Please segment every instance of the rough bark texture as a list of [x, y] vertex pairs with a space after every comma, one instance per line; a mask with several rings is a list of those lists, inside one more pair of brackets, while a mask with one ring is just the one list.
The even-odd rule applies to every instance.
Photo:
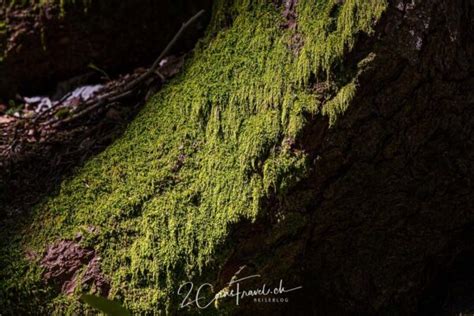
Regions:
[[[288, 287], [303, 285], [303, 289], [289, 294], [289, 304], [244, 303], [237, 308], [232, 300], [209, 311], [220, 314], [317, 315], [368, 315], [449, 314], [472, 311], [472, 266], [474, 262], [473, 143], [473, 4], [471, 0], [391, 1], [371, 37], [368, 28], [357, 29], [357, 44], [350, 50], [350, 39], [341, 50], [319, 42], [329, 53], [346, 52], [342, 63], [319, 65], [295, 81], [285, 75], [282, 86], [292, 86], [283, 92], [273, 86], [293, 61], [286, 54], [322, 57], [312, 41], [311, 25], [330, 34], [362, 20], [356, 9], [373, 9], [369, 22], [377, 17], [377, 2], [337, 1], [299, 1], [289, 26], [275, 17], [278, 11], [262, 2], [235, 1], [232, 14], [214, 17], [228, 28], [216, 35], [210, 30], [209, 47], [201, 48], [183, 75], [147, 105], [123, 138], [63, 185], [62, 192], [36, 208], [37, 213], [22, 244], [42, 249], [52, 240], [72, 234], [79, 226], [93, 222], [105, 229], [84, 239], [104, 258], [104, 270], [111, 278], [112, 292], [139, 314], [159, 309], [177, 313], [181, 297], [175, 296], [178, 282], [192, 280], [212, 283], [219, 290], [244, 266], [239, 276], [259, 274], [263, 277], [246, 283], [247, 288], [260, 288], [263, 282], [277, 287], [281, 278]], [[329, 21], [324, 31], [304, 20], [312, 6], [328, 10], [330, 18], [348, 10], [355, 20], [341, 18], [335, 26]], [[279, 94], [297, 95], [289, 109], [295, 113], [297, 133], [275, 127], [287, 100]], [[333, 109], [334, 89], [342, 92], [349, 82], [356, 82], [357, 89], [352, 98], [341, 97], [339, 108]], [[38, 286], [38, 279], [18, 275], [20, 285], [4, 282], [23, 295], [22, 286]], [[64, 311], [75, 303], [58, 300], [54, 293], [47, 297], [55, 311]], [[292, 106], [301, 100], [323, 106], [317, 111]], [[14, 297], [7, 307], [27, 311], [29, 306], [17, 305]], [[300, 168], [300, 153], [307, 155], [308, 169]], [[290, 33], [275, 28], [272, 23], [297, 31]], [[338, 112], [337, 118], [321, 114]], [[320, 79], [329, 72], [327, 83]], [[289, 63], [279, 69], [282, 60]], [[234, 131], [233, 122], [241, 124]], [[1, 249], [8, 254], [19, 252]]]
[[[4, 34], [0, 33], [0, 41], [5, 44], [0, 54], [3, 60], [0, 64], [0, 98], [14, 97], [16, 93], [43, 93], [47, 91], [54, 91], [56, 83], [91, 71], [88, 65], [92, 64], [112, 74], [140, 66], [148, 66], [166, 45], [183, 22], [200, 9], [209, 10], [212, 1], [204, 0], [189, 2], [163, 0], [159, 1], [142, 0], [138, 1], [52, 1], [40, 4], [21, 6], [10, 6], [3, 4], [0, 10], [0, 22], [4, 23]], [[193, 45], [196, 34], [203, 30], [205, 26], [204, 20], [201, 26], [188, 33], [185, 40], [181, 41], [178, 50], [188, 51]]]
[[[433, 282], [454, 259], [472, 263], [472, 226], [474, 218], [474, 173], [473, 58], [474, 54], [473, 27], [474, 9], [472, 1], [440, 1], [406, 2], [403, 10], [402, 2], [394, 3], [388, 12], [375, 51], [377, 56], [371, 71], [362, 76], [358, 93], [348, 113], [326, 136], [319, 150], [316, 146], [314, 154], [322, 153], [321, 158], [315, 165], [315, 173], [311, 184], [317, 193], [311, 238], [306, 252], [310, 263], [306, 268], [314, 273], [316, 287], [323, 293], [329, 293], [347, 309], [358, 311], [410, 313], [416, 311], [423, 292], [433, 286]], [[432, 308], [452, 308], [447, 294], [442, 300], [432, 300]], [[449, 312], [466, 312], [465, 308], [472, 312], [473, 304]], [[449, 286], [438, 285], [446, 293], [450, 292]]]
[[[310, 178], [300, 184], [287, 198], [295, 203], [311, 196], [305, 212], [295, 215], [297, 220], [311, 223], [273, 244], [258, 243], [276, 232], [266, 222], [252, 228], [238, 227], [234, 240], [242, 240], [236, 248], [237, 252], [225, 267], [224, 271], [260, 258], [260, 263], [250, 272], [275, 275], [274, 284], [282, 276], [278, 273], [283, 261], [291, 267], [286, 279], [303, 285], [306, 290], [295, 294], [291, 306], [269, 308], [268, 304], [261, 308], [261, 312], [290, 314], [292, 310], [303, 309], [302, 314], [327, 315], [359, 314], [366, 315], [451, 315], [474, 312], [472, 280], [473, 248], [474, 193], [473, 68], [473, 1], [454, 0], [450, 1], [393, 1], [377, 30], [377, 39], [362, 40], [345, 64], [350, 68], [366, 50], [374, 52], [375, 58], [369, 70], [360, 77], [358, 92], [347, 111], [330, 130], [327, 120], [321, 117], [313, 120], [296, 145], [310, 152], [314, 162]], [[278, 201], [270, 204], [269, 209], [278, 208]], [[265, 253], [255, 258], [254, 252]]]

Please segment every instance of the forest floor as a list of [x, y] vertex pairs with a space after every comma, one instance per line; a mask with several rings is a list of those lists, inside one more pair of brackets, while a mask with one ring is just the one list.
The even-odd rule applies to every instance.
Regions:
[[[60, 74], [64, 65], [71, 61], [66, 50], [61, 59], [52, 56], [64, 49], [65, 38], [84, 35], [63, 31], [49, 32], [50, 39], [40, 39], [48, 42], [53, 51], [43, 51], [45, 43], [38, 43], [38, 32], [49, 28], [62, 29], [84, 15], [82, 5], [70, 9], [73, 13], [65, 18], [61, 17], [61, 8], [53, 2], [47, 5], [0, 5], [0, 48], [4, 57], [3, 66], [0, 57], [0, 71], [5, 72], [0, 81], [0, 90], [13, 89], [16, 76], [23, 77], [28, 86], [15, 90], [8, 99], [3, 93], [0, 98], [0, 189], [0, 199], [5, 207], [2, 212], [15, 216], [20, 208], [26, 210], [38, 200], [76, 166], [80, 165], [90, 157], [104, 149], [123, 132], [128, 124], [148, 99], [181, 70], [187, 53], [192, 47], [199, 35], [194, 28], [180, 35], [172, 45], [163, 51], [152, 67], [145, 68], [142, 61], [139, 67], [124, 64], [120, 71], [107, 72], [91, 63], [86, 69], [79, 68], [56, 80], [52, 77]], [[41, 69], [48, 80], [47, 87], [32, 89], [35, 76], [41, 76]], [[175, 33], [161, 34], [155, 45], [164, 48], [167, 39]], [[97, 39], [85, 38], [81, 46], [90, 46], [89, 41], [100, 40], [102, 35], [97, 31]], [[35, 63], [35, 57], [41, 61], [28, 72], [29, 63]], [[52, 62], [56, 63], [43, 70], [41, 65]], [[116, 59], [123, 60], [117, 52], [111, 52]], [[11, 73], [8, 62], [18, 71]], [[132, 55], [126, 50], [127, 59], [133, 59]], [[173, 21], [171, 28], [181, 22]], [[102, 55], [111, 50], [105, 47]], [[144, 49], [142, 54], [151, 54]], [[181, 14], [189, 16], [186, 10]], [[150, 56], [141, 60], [151, 60]], [[9, 214], [13, 208], [15, 214]]]

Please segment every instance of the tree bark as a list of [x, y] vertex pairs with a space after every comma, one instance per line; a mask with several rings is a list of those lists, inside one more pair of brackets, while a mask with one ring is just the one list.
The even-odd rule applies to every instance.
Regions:
[[251, 267], [251, 272], [276, 276], [267, 280], [276, 284], [283, 274], [295, 284], [302, 284], [305, 290], [294, 294], [290, 304], [276, 307], [266, 304], [259, 312], [288, 314], [296, 310], [315, 315], [340, 315], [357, 313], [363, 315], [450, 315], [473, 312], [473, 276], [474, 250], [472, 226], [474, 222], [474, 172], [473, 59], [474, 53], [473, 28], [474, 4], [467, 0], [439, 0], [435, 1], [392, 1], [373, 38], [362, 38], [344, 66], [351, 69], [368, 52], [372, 51], [375, 57], [370, 69], [360, 77], [358, 91], [348, 110], [331, 129], [325, 117], [313, 119], [297, 142], [297, 147], [311, 152], [313, 163], [311, 175], [288, 195], [286, 205], [281, 205], [278, 199], [269, 202], [268, 211], [288, 210], [287, 204], [308, 200], [304, 211], [292, 214], [302, 224], [299, 230], [271, 244], [262, 245], [259, 241], [281, 230], [284, 226], [265, 221], [255, 225], [247, 224], [238, 225], [231, 240], [241, 240], [222, 271], [221, 283], [228, 279], [230, 271], [249, 262], [260, 262]]
[[[277, 287], [281, 279], [289, 287], [301, 285], [304, 289], [289, 293], [289, 304], [230, 304], [230, 314], [295, 315], [353, 315], [448, 315], [472, 311], [474, 248], [474, 187], [473, 105], [474, 5], [471, 0], [441, 0], [423, 1], [393, 0], [371, 36], [358, 34], [355, 46], [338, 67], [339, 73], [355, 73], [361, 63], [369, 63], [363, 72], [357, 74], [357, 90], [346, 111], [332, 124], [327, 116], [308, 114], [303, 128], [294, 140], [288, 140], [293, 151], [309, 153], [310, 171], [283, 195], [273, 194], [263, 202], [262, 212], [254, 222], [243, 220], [233, 224], [224, 244], [214, 252], [218, 266], [207, 266], [201, 277], [221, 290], [242, 266], [245, 275], [259, 274], [261, 278], [247, 282], [246, 288], [259, 288], [264, 283]], [[185, 199], [188, 207], [177, 214], [184, 218], [212, 194], [192, 195], [189, 183], [195, 184], [193, 175], [179, 173], [180, 168], [200, 167], [201, 160], [194, 160], [192, 166], [186, 165], [201, 148], [197, 141], [190, 144], [181, 144], [168, 150], [178, 157], [168, 176], [168, 160], [159, 165], [167, 177], [144, 187], [144, 198], [128, 186], [123, 194], [135, 193], [141, 198], [126, 212], [121, 209], [109, 215], [135, 224], [151, 212], [151, 217], [144, 221], [151, 232], [155, 221], [172, 219], [169, 240], [161, 240], [149, 232], [129, 251], [135, 251], [135, 258], [126, 257], [121, 263], [124, 269], [131, 267], [130, 260], [136, 260], [138, 272], [125, 274], [129, 278], [141, 277], [132, 290], [151, 287], [147, 275], [157, 276], [151, 272], [156, 254], [149, 244], [163, 246], [186, 228], [169, 209], [170, 214], [153, 213], [154, 208], [167, 208], [161, 197], [169, 194], [171, 202], [180, 207], [179, 199]], [[60, 197], [41, 209], [46, 212], [51, 205], [67, 225], [81, 217], [70, 216], [64, 210], [83, 211], [76, 209], [75, 200], [66, 196], [76, 194], [75, 190], [84, 190], [92, 206], [122, 207], [122, 200], [115, 201], [113, 194], [126, 186], [134, 166], [117, 170], [111, 188], [83, 188], [100, 172], [109, 172], [111, 153], [85, 171]], [[131, 163], [140, 164], [141, 180], [146, 178], [149, 165], [166, 154], [166, 149], [175, 145], [176, 137], [160, 148], [164, 153], [126, 143], [112, 153], [135, 149], [146, 158], [132, 156]], [[125, 226], [122, 238], [139, 238], [141, 231]], [[134, 141], [138, 131], [153, 134], [157, 126], [146, 127], [126, 136]], [[317, 90], [322, 84], [312, 76], [309, 80], [310, 90]], [[173, 272], [181, 276], [183, 261], [174, 261]], [[297, 27], [298, 5], [290, 23], [281, 27]], [[170, 246], [173, 260], [183, 260], [184, 255]], [[176, 298], [167, 298], [171, 311], [178, 313]], [[208, 226], [201, 224], [190, 239], [199, 237]], [[179, 125], [171, 119], [171, 133], [179, 133]], [[172, 191], [175, 186], [185, 187], [184, 193]], [[168, 115], [154, 108], [150, 112], [156, 115]], [[222, 196], [223, 206], [232, 196]], [[224, 52], [232, 55], [234, 46]], [[106, 231], [105, 237], [116, 236]], [[213, 223], [216, 231], [221, 223]]]

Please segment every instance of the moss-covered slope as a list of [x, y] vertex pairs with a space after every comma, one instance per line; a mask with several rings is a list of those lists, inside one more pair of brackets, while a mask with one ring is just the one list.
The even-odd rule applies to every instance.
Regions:
[[[285, 191], [305, 176], [307, 161], [305, 153], [293, 149], [291, 144], [305, 125], [307, 114], [324, 113], [334, 122], [338, 114], [344, 111], [356, 86], [356, 72], [339, 76], [343, 55], [352, 48], [356, 35], [362, 32], [369, 33], [387, 5], [383, 0], [348, 0], [338, 4], [331, 0], [299, 0], [297, 7], [298, 17], [296, 30], [283, 27], [282, 8], [269, 1], [216, 1], [211, 23], [206, 37], [195, 51], [181, 75], [150, 100], [122, 137], [103, 153], [90, 161], [71, 178], [63, 183], [60, 193], [35, 207], [32, 223], [27, 223], [21, 235], [3, 237], [1, 263], [3, 268], [0, 294], [4, 311], [36, 309], [38, 304], [47, 310], [63, 313], [79, 308], [75, 299], [56, 294], [52, 288], [44, 289], [39, 264], [26, 261], [24, 250], [43, 252], [47, 245], [59, 239], [71, 238], [80, 231], [88, 237], [82, 242], [94, 248], [102, 257], [102, 271], [111, 278], [110, 297], [120, 299], [136, 313], [177, 308], [168, 304], [180, 281], [196, 277], [206, 268], [219, 265], [222, 253], [216, 253], [226, 238], [230, 224], [266, 215], [261, 203], [271, 194], [284, 195]], [[335, 97], [322, 108], [316, 93], [311, 88], [314, 82], [329, 82], [336, 92]], [[94, 233], [86, 233], [91, 226], [96, 228]], [[17, 297], [28, 299], [18, 304]]]

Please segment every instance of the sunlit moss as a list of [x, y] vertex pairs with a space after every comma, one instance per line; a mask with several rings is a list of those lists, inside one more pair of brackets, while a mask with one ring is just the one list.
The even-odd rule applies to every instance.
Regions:
[[[289, 48], [296, 31], [281, 28], [283, 20], [280, 10], [271, 1], [237, 0], [232, 1], [216, 1], [208, 34], [188, 60], [182, 74], [150, 100], [122, 137], [100, 155], [91, 160], [70, 179], [64, 182], [59, 194], [36, 207], [34, 222], [26, 231], [21, 241], [23, 247], [40, 250], [54, 240], [74, 235], [81, 227], [92, 226], [99, 228], [99, 234], [88, 241], [101, 255], [105, 274], [112, 278], [111, 296], [122, 298], [128, 307], [138, 313], [169, 309], [171, 298], [180, 282], [198, 275], [219, 257], [215, 250], [226, 240], [229, 225], [244, 219], [255, 220], [262, 212], [262, 201], [271, 194], [281, 194], [304, 177], [309, 166], [305, 152], [292, 151], [286, 144], [286, 140], [294, 138], [306, 124], [304, 113], [329, 115], [332, 124], [347, 107], [356, 90], [355, 78], [339, 85], [339, 92], [334, 99], [324, 105], [319, 104], [309, 88], [310, 78], [322, 81], [334, 79], [338, 74], [335, 70], [346, 52], [353, 48], [355, 35], [360, 32], [369, 33], [387, 4], [380, 0], [346, 0], [341, 6], [330, 0], [299, 0], [298, 5], [298, 30], [304, 44], [298, 53]], [[2, 285], [3, 289], [15, 283], [40, 288], [39, 273], [13, 274]], [[62, 296], [48, 303], [50, 309], [60, 313], [73, 306]]]
[[354, 80], [345, 86], [341, 87], [339, 91], [335, 97], [326, 103], [322, 110], [322, 114], [329, 116], [329, 121], [331, 126], [336, 122], [338, 115], [344, 113], [353, 97], [356, 91], [356, 85]]

